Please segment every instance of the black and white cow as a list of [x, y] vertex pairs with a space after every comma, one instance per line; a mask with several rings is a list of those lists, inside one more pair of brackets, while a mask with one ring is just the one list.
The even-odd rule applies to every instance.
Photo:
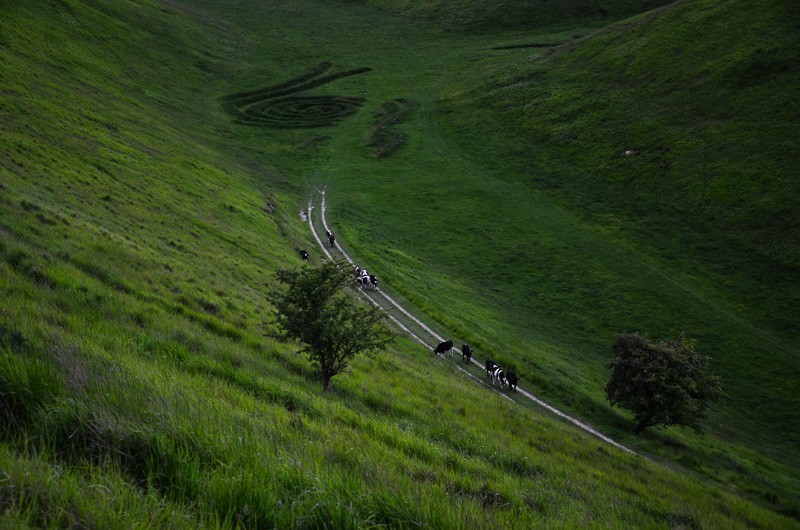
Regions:
[[373, 290], [377, 290], [378, 288], [378, 278], [375, 274], [370, 274], [369, 277], [369, 281], [371, 285], [371, 289]]
[[488, 359], [486, 361], [485, 368], [487, 375], [487, 379], [491, 379], [493, 371], [499, 366], [493, 361], [494, 360]]
[[303, 261], [308, 261], [309, 257], [309, 253], [304, 249], [302, 249], [299, 251], [300, 257], [301, 257]]
[[510, 390], [515, 391], [517, 386], [518, 380], [518, 376], [513, 369], [506, 372], [506, 379]]
[[331, 248], [335, 247], [334, 246], [335, 241], [335, 237], [334, 235], [330, 230], [326, 230], [326, 234], [330, 244]]
[[441, 355], [445, 353], [452, 355], [453, 341], [449, 340], [439, 343], [433, 351], [434, 354]]
[[362, 289], [369, 289], [370, 286], [369, 275], [366, 270], [367, 269], [362, 269], [361, 274], [359, 278], [359, 287]]
[[507, 384], [506, 375], [503, 369], [496, 365], [492, 373], [492, 383], [495, 385], [499, 385], [501, 389]]
[[469, 363], [471, 360], [472, 354], [472, 350], [470, 346], [466, 343], [462, 345], [461, 350], [463, 358], [464, 358], [465, 362]]

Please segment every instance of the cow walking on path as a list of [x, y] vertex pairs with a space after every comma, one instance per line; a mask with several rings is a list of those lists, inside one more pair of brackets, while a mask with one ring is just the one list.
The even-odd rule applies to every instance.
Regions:
[[485, 370], [487, 374], [487, 379], [491, 379], [493, 371], [498, 366], [493, 360], [489, 359], [487, 359], [485, 365]]
[[437, 355], [442, 355], [445, 353], [452, 355], [453, 341], [449, 339], [448, 341], [442, 342], [438, 345], [436, 347], [432, 352]]
[[467, 344], [466, 343], [461, 346], [462, 355], [464, 359], [467, 363], [471, 362], [472, 355], [472, 351], [471, 347]]
[[513, 369], [506, 372], [506, 380], [508, 384], [510, 390], [516, 391], [518, 380], [518, 376]]
[[507, 384], [506, 375], [503, 369], [496, 365], [492, 373], [492, 379], [493, 385], [498, 385], [501, 389]]

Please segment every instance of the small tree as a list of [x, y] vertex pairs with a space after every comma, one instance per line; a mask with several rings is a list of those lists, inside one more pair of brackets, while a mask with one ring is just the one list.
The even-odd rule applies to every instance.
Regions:
[[323, 380], [323, 387], [326, 392], [332, 378], [346, 369], [350, 360], [359, 353], [379, 350], [389, 342], [391, 334], [384, 324], [385, 313], [378, 307], [369, 307], [359, 304], [344, 292], [344, 288], [353, 282], [352, 268], [344, 261], [329, 261], [316, 268], [304, 267], [298, 270], [281, 270], [277, 272], [277, 279], [289, 288], [276, 290], [271, 293], [277, 323], [285, 336], [300, 342], [311, 363], [319, 372]]
[[701, 422], [705, 419], [711, 402], [717, 400], [722, 394], [718, 378], [709, 373], [709, 357], [698, 354], [694, 351], [694, 341], [689, 340], [682, 334], [675, 340], [665, 341], [657, 345], [649, 342], [638, 334], [620, 334], [611, 348], [615, 357], [608, 365], [612, 372], [611, 378], [606, 387], [606, 394], [612, 405], [618, 405], [633, 412], [637, 423], [634, 432], [638, 434], [648, 427], [676, 425], [686, 426], [698, 431], [702, 430]]

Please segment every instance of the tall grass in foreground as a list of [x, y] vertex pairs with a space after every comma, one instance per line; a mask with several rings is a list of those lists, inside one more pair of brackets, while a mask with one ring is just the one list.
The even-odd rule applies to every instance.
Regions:
[[[18, 338], [3, 343], [1, 389], [2, 407], [12, 429], [4, 431], [0, 451], [4, 472], [4, 517], [37, 525], [83, 524], [116, 527], [135, 522], [202, 526], [335, 527], [403, 526], [496, 528], [509, 526], [662, 524], [676, 519], [705, 527], [745, 524], [768, 527], [784, 523], [767, 512], [636, 457], [620, 453], [585, 434], [511, 404], [455, 376], [448, 365], [430, 360], [429, 353], [404, 341], [387, 352], [357, 360], [352, 373], [339, 377], [332, 392], [322, 395], [301, 362], [294, 368], [289, 351], [263, 352], [192, 323], [179, 315], [166, 315], [144, 328], [126, 326], [126, 305], [109, 304], [70, 313], [68, 328], [44, 323], [35, 336], [16, 317], [29, 307], [45, 308], [41, 322], [54, 322], [65, 316], [58, 308], [62, 287], [48, 292], [32, 290], [33, 298], [12, 297], [2, 321], [4, 335]], [[21, 286], [32, 283], [5, 269], [2, 276]], [[202, 351], [186, 351], [186, 336], [201, 345]], [[86, 340], [87, 335], [114, 337], [104, 344]], [[110, 317], [97, 322], [98, 309]], [[94, 509], [105, 498], [105, 507]]]

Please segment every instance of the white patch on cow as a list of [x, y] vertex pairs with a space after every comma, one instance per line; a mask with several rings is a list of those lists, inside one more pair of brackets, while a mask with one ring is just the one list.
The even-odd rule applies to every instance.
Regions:
[[504, 371], [500, 367], [496, 367], [492, 374], [492, 378], [493, 384], [498, 385], [503, 388], [506, 382], [505, 377]]

